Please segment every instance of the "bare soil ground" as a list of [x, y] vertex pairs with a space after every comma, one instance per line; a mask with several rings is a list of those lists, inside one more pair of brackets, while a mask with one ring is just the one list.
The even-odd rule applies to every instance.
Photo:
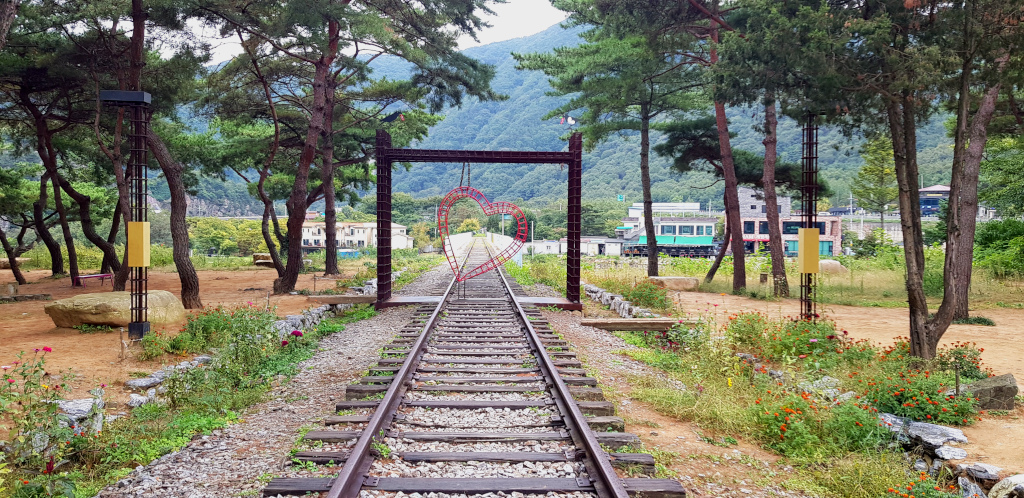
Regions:
[[[21, 351], [31, 354], [32, 350], [49, 347], [54, 350], [46, 355], [49, 371], [72, 370], [76, 375], [73, 385], [76, 389], [72, 397], [83, 397], [88, 389], [103, 384], [113, 386], [131, 377], [132, 372], [150, 372], [162, 366], [158, 361], [140, 362], [131, 354], [121, 357], [121, 340], [119, 331], [83, 333], [76, 329], [55, 327], [43, 308], [48, 301], [27, 301], [0, 305], [0, 362], [6, 365]], [[248, 269], [238, 271], [220, 270], [198, 271], [202, 302], [207, 307], [221, 305], [231, 307], [248, 303], [266, 304], [276, 273], [273, 269]], [[20, 286], [19, 294], [51, 294], [53, 301], [86, 293], [111, 292], [110, 282], [101, 286], [96, 280], [89, 280], [86, 287], [72, 288], [68, 277], [53, 279], [48, 270], [36, 270], [25, 273], [28, 284]], [[296, 314], [313, 305], [302, 295], [271, 296], [268, 301], [280, 316]], [[180, 295], [180, 282], [176, 273], [150, 271], [149, 288], [166, 290], [176, 295]], [[313, 275], [300, 275], [297, 288], [313, 288]], [[0, 270], [0, 281], [14, 281], [9, 270]], [[182, 323], [156, 328], [160, 330], [173, 331], [179, 330]], [[318, 289], [329, 282], [317, 281]], [[175, 362], [176, 358], [167, 358], [165, 362]]]

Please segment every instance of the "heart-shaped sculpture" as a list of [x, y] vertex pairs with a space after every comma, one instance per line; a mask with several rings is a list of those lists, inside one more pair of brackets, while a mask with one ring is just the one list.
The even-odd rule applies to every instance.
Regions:
[[528, 223], [524, 214], [516, 205], [508, 202], [491, 202], [479, 191], [469, 186], [460, 186], [449, 192], [438, 208], [438, 228], [442, 241], [447, 241], [449, 235], [448, 216], [451, 209], [457, 201], [466, 198], [474, 199], [488, 216], [499, 214], [504, 215], [508, 214], [513, 216], [516, 229], [516, 235], [510, 245], [486, 262], [474, 268], [466, 270], [461, 269], [453, 250], [448, 243], [443, 243], [444, 253], [458, 281], [464, 281], [492, 270], [510, 260], [522, 247], [527, 240], [528, 230]]

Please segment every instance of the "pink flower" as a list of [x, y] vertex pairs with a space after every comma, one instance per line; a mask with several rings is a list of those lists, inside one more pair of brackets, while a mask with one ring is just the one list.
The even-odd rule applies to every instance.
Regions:
[[105, 388], [108, 386], [105, 384], [101, 384], [101, 388]]
[[298, 337], [302, 337], [303, 335], [303, 333], [301, 331], [297, 330], [293, 330], [291, 333], [292, 336]]
[[283, 347], [288, 345], [288, 341], [286, 340], [282, 340], [281, 345]]
[[45, 352], [52, 352], [52, 348], [48, 347], [44, 347], [41, 349]]
[[12, 384], [16, 382], [14, 379], [7, 379], [8, 383], [11, 383]]
[[803, 359], [807, 357], [808, 356], [804, 354], [800, 354], [802, 355], [799, 355], [799, 358]]
[[818, 339], [814, 338], [813, 338], [808, 341], [812, 343], [818, 342]]

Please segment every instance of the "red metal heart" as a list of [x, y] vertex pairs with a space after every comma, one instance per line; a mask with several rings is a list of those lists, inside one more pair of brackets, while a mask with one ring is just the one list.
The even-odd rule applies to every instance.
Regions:
[[522, 247], [527, 240], [528, 230], [528, 223], [524, 214], [516, 205], [508, 202], [491, 202], [479, 191], [469, 186], [461, 186], [449, 192], [438, 208], [438, 228], [442, 241], [447, 241], [449, 236], [448, 217], [450, 210], [459, 199], [470, 198], [476, 201], [481, 207], [486, 215], [509, 214], [513, 216], [516, 229], [516, 234], [511, 244], [488, 261], [470, 270], [463, 272], [454, 254], [450, 251], [448, 243], [443, 243], [444, 253], [458, 281], [464, 281], [494, 269], [511, 259]]

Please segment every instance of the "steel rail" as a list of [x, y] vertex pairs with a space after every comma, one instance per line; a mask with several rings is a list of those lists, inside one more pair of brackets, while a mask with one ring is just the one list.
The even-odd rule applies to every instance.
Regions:
[[[328, 491], [327, 498], [355, 498], [359, 496], [369, 464], [366, 460], [376, 436], [390, 425], [407, 390], [416, 366], [426, 350], [426, 345], [432, 329], [435, 325], [442, 309], [446, 304], [458, 279], [453, 277], [439, 303], [425, 323], [422, 331], [407, 355], [406, 360], [395, 375], [386, 392], [350, 453], [349, 457]], [[467, 253], [466, 261], [472, 251], [472, 246]]]
[[628, 493], [623, 483], [614, 470], [609, 456], [599, 444], [585, 416], [573, 398], [568, 386], [562, 379], [522, 306], [518, 302], [500, 267], [496, 270], [527, 332], [527, 338], [535, 349], [542, 371], [555, 389], [558, 396], [555, 401], [564, 414], [568, 415], [568, 419], [563, 419], [570, 430], [570, 435], [576, 445], [584, 450], [592, 465], [587, 465], [589, 474], [596, 478], [595, 491], [599, 497], [628, 498]]

